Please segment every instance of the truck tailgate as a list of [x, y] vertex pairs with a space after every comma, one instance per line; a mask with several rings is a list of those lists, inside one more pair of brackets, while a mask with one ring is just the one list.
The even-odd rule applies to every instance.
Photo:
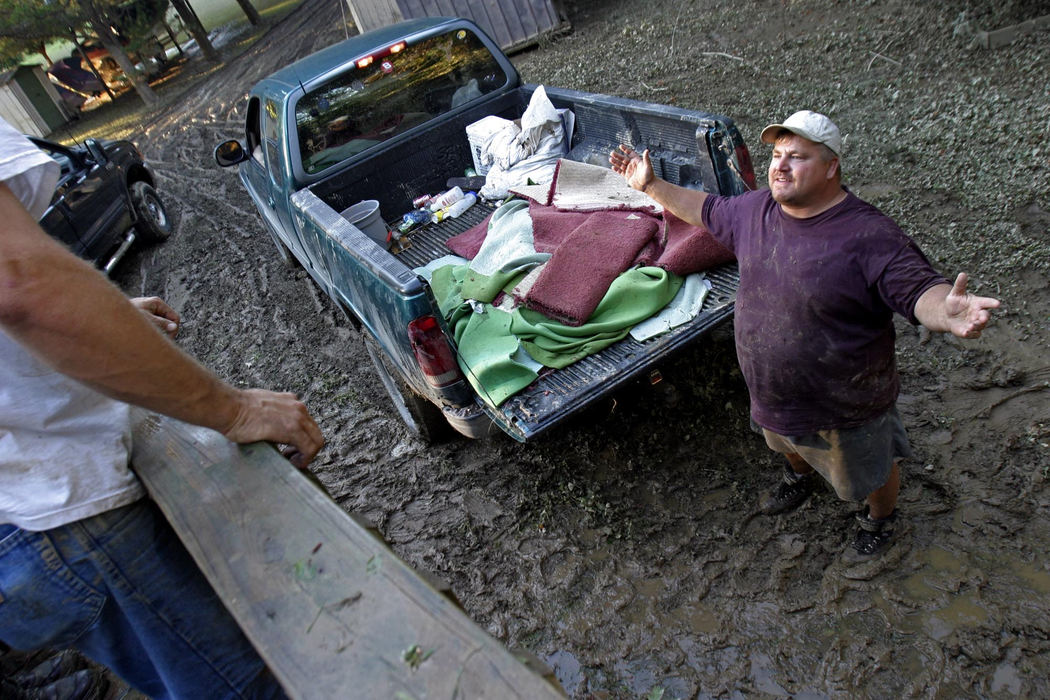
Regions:
[[[736, 263], [730, 263], [705, 272], [713, 287], [704, 302], [701, 313], [690, 322], [662, 335], [640, 343], [630, 336], [561, 370], [546, 370], [530, 385], [497, 408], [484, 405], [486, 411], [515, 438], [523, 440], [536, 436], [562, 419], [612, 392], [622, 385], [643, 375], [657, 363], [701, 336], [732, 314], [739, 278]], [[478, 204], [458, 218], [428, 225], [410, 234], [411, 245], [394, 255], [410, 268], [418, 267], [452, 252], [444, 245], [447, 239], [472, 227], [494, 210]]]

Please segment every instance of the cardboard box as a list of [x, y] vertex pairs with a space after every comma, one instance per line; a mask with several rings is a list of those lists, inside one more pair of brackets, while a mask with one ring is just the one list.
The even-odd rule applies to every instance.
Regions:
[[469, 125], [465, 128], [473, 160], [473, 166], [478, 175], [485, 175], [490, 167], [481, 164], [481, 153], [484, 146], [495, 134], [514, 122], [494, 115], [490, 115]]

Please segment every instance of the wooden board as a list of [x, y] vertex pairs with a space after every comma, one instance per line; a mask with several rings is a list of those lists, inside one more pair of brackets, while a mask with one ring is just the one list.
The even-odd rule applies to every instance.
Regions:
[[1050, 28], [1050, 15], [1046, 15], [1017, 24], [992, 31], [980, 31], [976, 33], [977, 44], [983, 48], [992, 49], [1007, 45], [1011, 43], [1022, 36], [1045, 30]]
[[140, 411], [136, 413], [133, 458], [135, 469], [219, 595], [292, 698], [564, 698], [560, 689], [536, 673], [469, 619], [463, 611], [396, 556], [386, 544], [346, 513], [316, 484], [264, 443], [238, 447], [213, 431]]

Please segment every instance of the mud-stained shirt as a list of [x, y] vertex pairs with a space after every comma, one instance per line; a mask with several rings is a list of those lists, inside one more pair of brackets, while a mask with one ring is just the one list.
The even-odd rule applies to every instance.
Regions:
[[783, 435], [797, 436], [822, 430], [860, 426], [887, 410], [895, 401], [900, 387], [895, 361], [894, 311], [917, 325], [914, 311], [917, 300], [928, 288], [948, 281], [935, 271], [913, 241], [888, 217], [850, 192], [838, 205], [812, 218], [798, 219], [785, 214], [767, 189], [732, 197], [708, 197], [702, 210], [703, 221], [717, 239], [735, 253], [741, 269], [735, 313], [735, 336], [738, 359], [750, 393], [752, 418], [761, 426]]

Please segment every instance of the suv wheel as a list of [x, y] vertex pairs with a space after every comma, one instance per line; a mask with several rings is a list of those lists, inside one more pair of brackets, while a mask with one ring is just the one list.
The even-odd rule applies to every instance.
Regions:
[[146, 182], [140, 181], [132, 184], [130, 191], [136, 213], [137, 221], [135, 228], [141, 239], [148, 243], [158, 243], [168, 238], [172, 230], [171, 221], [166, 209], [155, 189]]

